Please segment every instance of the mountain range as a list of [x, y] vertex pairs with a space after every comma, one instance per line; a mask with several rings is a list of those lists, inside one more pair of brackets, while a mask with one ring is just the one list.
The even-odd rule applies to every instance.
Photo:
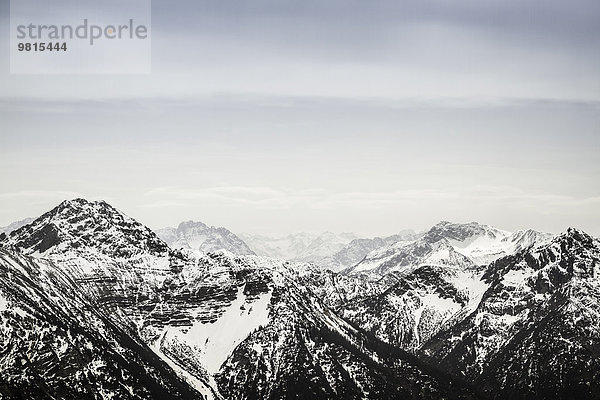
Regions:
[[509, 232], [477, 223], [459, 224], [442, 221], [424, 233], [404, 232], [396, 236], [365, 241], [349, 236], [341, 239], [325, 238], [330, 258], [346, 249], [340, 273], [296, 254], [323, 254], [308, 248], [317, 238], [297, 238], [299, 253], [281, 245], [281, 257], [266, 257], [249, 238], [193, 221], [156, 233], [105, 202], [71, 199], [13, 231], [0, 233], [0, 398], [83, 399], [109, 398], [128, 399], [406, 399], [600, 399], [600, 241], [573, 227], [556, 236], [532, 231]]
[[274, 237], [262, 235], [243, 234], [237, 235], [223, 227], [210, 226], [198, 221], [184, 221], [179, 224], [177, 228], [167, 227], [156, 230], [156, 234], [173, 249], [189, 250], [199, 254], [211, 252], [226, 251], [235, 255], [254, 255], [296, 262], [310, 262], [337, 272], [361, 262], [371, 251], [377, 250], [401, 241], [413, 241], [422, 235], [408, 229], [387, 237], [361, 238], [352, 233], [343, 233], [339, 234], [328, 232], [317, 234], [302, 232], [279, 237]]
[[177, 249], [185, 249], [194, 251], [200, 253], [204, 253], [225, 250], [237, 255], [254, 255], [254, 253], [243, 240], [227, 229], [222, 227], [218, 227], [208, 226], [201, 222], [195, 221], [186, 221], [180, 223], [177, 228], [169, 227], [157, 230], [156, 234], [172, 248]]
[[334, 271], [339, 271], [345, 268], [353, 266], [362, 260], [369, 252], [394, 243], [401, 240], [413, 240], [420, 236], [411, 230], [405, 230], [397, 234], [386, 237], [360, 238], [355, 233], [346, 233], [336, 234], [328, 231], [318, 235], [307, 233], [300, 233], [292, 234], [282, 237], [272, 237], [261, 235], [242, 234], [240, 236], [256, 254], [267, 257], [299, 262], [311, 262]]

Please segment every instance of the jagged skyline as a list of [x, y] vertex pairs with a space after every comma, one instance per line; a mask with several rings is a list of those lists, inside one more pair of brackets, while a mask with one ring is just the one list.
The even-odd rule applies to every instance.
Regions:
[[[100, 392], [116, 398], [168, 399], [172, 398], [209, 399], [259, 398], [378, 399], [383, 398], [466, 399], [509, 398], [528, 399], [570, 398], [597, 399], [600, 363], [594, 351], [599, 341], [599, 280], [600, 241], [575, 228], [551, 237], [530, 232], [516, 236], [482, 225], [441, 223], [416, 240], [382, 243], [355, 267], [333, 273], [325, 264], [290, 261], [229, 252], [171, 248], [155, 232], [105, 202], [77, 199], [61, 203], [28, 225], [0, 238], [0, 312], [4, 321], [0, 329], [8, 348], [3, 354], [3, 390], [8, 396], [93, 398]], [[195, 242], [194, 235], [205, 236], [205, 226], [190, 224], [184, 238]]]

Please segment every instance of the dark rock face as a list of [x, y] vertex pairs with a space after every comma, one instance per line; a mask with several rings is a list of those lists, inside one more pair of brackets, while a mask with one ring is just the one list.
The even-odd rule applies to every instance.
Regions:
[[[60, 240], [57, 228], [53, 225], [45, 225], [39, 232], [39, 236], [35, 238], [32, 238], [32, 242], [30, 242], [35, 251], [42, 253], [46, 251], [52, 247], [59, 244]], [[35, 244], [36, 239], [40, 240]]]

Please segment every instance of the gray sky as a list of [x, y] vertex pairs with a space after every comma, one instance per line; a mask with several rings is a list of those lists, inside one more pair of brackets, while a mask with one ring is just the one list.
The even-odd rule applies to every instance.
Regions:
[[154, 1], [152, 21], [152, 75], [9, 75], [8, 70], [8, 1], [0, 0], [1, 53], [0, 79], [0, 225], [42, 213], [66, 198], [78, 196], [106, 200], [152, 228], [175, 224], [184, 219], [195, 219], [241, 232], [282, 233], [301, 231], [353, 231], [363, 235], [388, 235], [405, 228], [424, 229], [442, 219], [463, 222], [475, 220], [510, 230], [529, 227], [556, 232], [573, 225], [600, 236], [600, 4], [596, 1], [280, 1]]

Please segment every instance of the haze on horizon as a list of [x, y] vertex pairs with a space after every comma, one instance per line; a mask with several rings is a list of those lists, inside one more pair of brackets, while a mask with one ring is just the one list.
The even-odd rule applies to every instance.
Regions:
[[[180, 221], [193, 219], [239, 232], [277, 234], [307, 231], [354, 232], [363, 236], [384, 236], [408, 228], [423, 230], [442, 220], [485, 223], [507, 230], [530, 228], [557, 233], [572, 225], [600, 237], [600, 4], [596, 1], [417, 1], [397, 2], [252, 0], [244, 3], [229, 1], [153, 1], [152, 25], [153, 73], [148, 75], [9, 75], [8, 62], [0, 63], [0, 227], [28, 216], [37, 216], [69, 198], [103, 199], [150, 227], [176, 226]], [[8, 31], [1, 29], [0, 54], [8, 61]], [[0, 0], [0, 24], [8, 27], [8, 0]]]

